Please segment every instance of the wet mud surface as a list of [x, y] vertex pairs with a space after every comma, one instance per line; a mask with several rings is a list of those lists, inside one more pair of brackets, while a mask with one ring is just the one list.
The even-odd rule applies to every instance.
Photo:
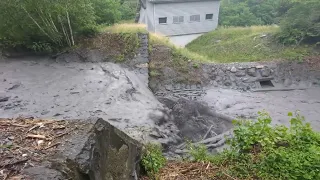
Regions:
[[[66, 61], [59, 59], [55, 60], [47, 57], [31, 57], [22, 59], [8, 59], [0, 61], [0, 118], [12, 118], [20, 116], [26, 117], [31, 116], [44, 119], [86, 119], [92, 117], [99, 117], [106, 120], [132, 137], [139, 140], [155, 140], [167, 146], [180, 144], [186, 138], [196, 141], [201, 140], [208, 133], [208, 138], [222, 133], [232, 128], [230, 120], [237, 117], [255, 119], [258, 111], [265, 110], [269, 112], [274, 119], [274, 123], [288, 124], [287, 112], [299, 110], [311, 124], [314, 129], [320, 130], [320, 85], [307, 80], [308, 85], [305, 90], [255, 92], [245, 91], [214, 85], [202, 86], [198, 84], [192, 85], [178, 85], [165, 87], [168, 91], [164, 94], [156, 92], [156, 97], [146, 85], [147, 73], [136, 69], [112, 63], [99, 61], [85, 62], [70, 58]], [[277, 75], [275, 81], [283, 83], [288, 79], [287, 75]], [[227, 74], [238, 72], [239, 70], [232, 72], [232, 68], [225, 68]], [[293, 77], [293, 82], [297, 81], [298, 75]], [[304, 84], [303, 77], [298, 84]], [[216, 76], [214, 82], [221, 76]], [[228, 76], [224, 73], [223, 78]], [[280, 74], [279, 70], [274, 72]]]
[[125, 129], [128, 134], [133, 130], [132, 136], [138, 136], [139, 140], [153, 125], [153, 121], [150, 121], [149, 114], [157, 111], [162, 105], [157, 100], [145, 84], [134, 72], [113, 63], [67, 62], [56, 62], [49, 58], [38, 58], [31, 58], [3, 60], [0, 63], [0, 116], [3, 118], [8, 118], [20, 116], [26, 117], [31, 116], [38, 118], [49, 119], [85, 119], [91, 117], [100, 117], [108, 121], [121, 129]]
[[288, 112], [292, 112], [299, 111], [301, 115], [305, 116], [306, 121], [310, 123], [315, 130], [320, 131], [320, 87], [312, 87], [305, 90], [281, 91], [259, 92], [241, 92], [233, 90], [227, 89], [221, 89], [209, 88], [206, 93], [201, 99], [209, 104], [213, 108], [220, 113], [228, 115], [234, 117], [254, 119], [257, 117], [257, 112], [260, 111], [265, 110], [270, 113], [270, 114], [273, 119], [273, 123], [289, 125]]

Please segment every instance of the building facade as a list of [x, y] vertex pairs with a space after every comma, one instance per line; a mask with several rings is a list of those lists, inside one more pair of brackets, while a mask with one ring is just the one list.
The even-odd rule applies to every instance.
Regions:
[[140, 23], [146, 24], [148, 31], [177, 39], [178, 38], [173, 36], [180, 36], [185, 37], [186, 35], [194, 37], [213, 30], [217, 27], [218, 23], [218, 19], [220, 3], [220, 0], [140, 0], [139, 24]]

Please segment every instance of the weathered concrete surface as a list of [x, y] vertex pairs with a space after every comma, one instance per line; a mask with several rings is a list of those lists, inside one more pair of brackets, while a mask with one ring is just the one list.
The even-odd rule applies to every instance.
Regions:
[[174, 36], [170, 36], [169, 39], [173, 44], [179, 47], [185, 47], [187, 44], [196, 39], [202, 35], [202, 33], [200, 34], [196, 34], [184, 35]]
[[41, 164], [34, 167], [29, 167], [24, 170], [24, 174], [32, 179], [48, 179], [52, 180], [65, 179], [92, 180], [102, 180], [106, 179], [111, 180], [124, 179], [129, 180], [138, 178], [140, 171], [139, 166], [142, 148], [141, 144], [116, 128], [103, 119], [92, 119], [84, 123], [88, 124], [83, 128], [77, 130], [77, 133], [72, 136], [67, 138], [58, 148], [57, 153]]

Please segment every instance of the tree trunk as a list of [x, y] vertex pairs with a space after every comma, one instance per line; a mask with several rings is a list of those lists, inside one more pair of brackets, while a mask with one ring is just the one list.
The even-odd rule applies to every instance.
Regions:
[[72, 46], [74, 46], [74, 41], [72, 29], [70, 22], [69, 14], [67, 10], [67, 17], [69, 28], [70, 33], [71, 41]]
[[22, 8], [27, 14], [30, 19], [32, 19], [32, 20], [41, 31], [50, 39], [54, 42], [55, 42], [53, 38], [41, 27], [38, 23], [31, 15], [23, 6]]

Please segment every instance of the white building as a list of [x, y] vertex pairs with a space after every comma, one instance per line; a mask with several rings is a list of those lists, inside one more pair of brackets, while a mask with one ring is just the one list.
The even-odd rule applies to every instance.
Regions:
[[140, 11], [138, 23], [146, 24], [148, 31], [166, 36], [168, 36], [175, 44], [184, 46], [185, 45], [202, 34], [213, 30], [217, 27], [218, 23], [218, 19], [220, 3], [220, 0], [140, 0]]

